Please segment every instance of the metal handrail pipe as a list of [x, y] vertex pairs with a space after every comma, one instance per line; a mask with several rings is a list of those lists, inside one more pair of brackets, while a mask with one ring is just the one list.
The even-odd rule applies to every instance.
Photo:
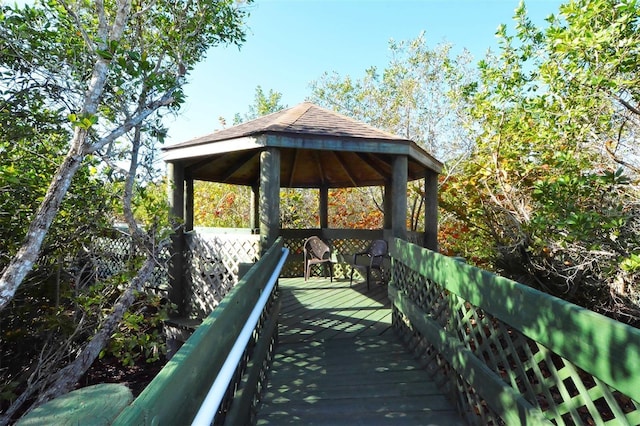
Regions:
[[289, 252], [288, 248], [283, 248], [281, 257], [263, 291], [235, 342], [218, 375], [209, 390], [199, 410], [192, 422], [192, 426], [207, 426], [211, 425], [223, 399], [251, 336], [260, 318], [262, 312], [276, 283]]

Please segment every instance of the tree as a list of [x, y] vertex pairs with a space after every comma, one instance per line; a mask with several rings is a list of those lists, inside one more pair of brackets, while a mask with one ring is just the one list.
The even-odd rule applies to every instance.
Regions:
[[[471, 58], [467, 50], [454, 56], [452, 44], [441, 44], [432, 49], [428, 45], [424, 34], [420, 34], [416, 39], [400, 42], [390, 41], [391, 61], [381, 73], [375, 66], [367, 69], [363, 78], [357, 79], [351, 77], [325, 73], [318, 81], [312, 83], [312, 101], [379, 128], [415, 141], [440, 160], [447, 162], [447, 175], [456, 169], [456, 164], [469, 153], [472, 145], [472, 127], [463, 125], [468, 116], [464, 110], [463, 96], [465, 88], [476, 80], [471, 66]], [[424, 205], [424, 194], [419, 184], [412, 184], [409, 190], [409, 212], [411, 216], [407, 221], [413, 231], [425, 222], [419, 219]], [[367, 206], [368, 211], [377, 211], [382, 203], [382, 192], [378, 189], [364, 190], [369, 192], [370, 201]]]
[[266, 95], [261, 86], [257, 86], [255, 90], [254, 103], [249, 106], [248, 112], [242, 116], [238, 113], [235, 114], [234, 121], [234, 125], [240, 124], [244, 122], [252, 120], [262, 116], [277, 112], [288, 107], [287, 105], [282, 105], [281, 103], [282, 93], [270, 89]]
[[[73, 127], [69, 150], [61, 163], [29, 228], [24, 243], [3, 272], [0, 282], [0, 309], [6, 306], [36, 260], [43, 240], [75, 175], [87, 157], [94, 155], [109, 159], [113, 149], [127, 133], [138, 126], [138, 132], [159, 108], [179, 105], [186, 72], [202, 57], [209, 46], [221, 42], [241, 42], [244, 36], [239, 26], [244, 13], [235, 7], [231, 1], [221, 1], [208, 5], [198, 2], [180, 3], [162, 2], [146, 5], [128, 0], [120, 0], [113, 5], [95, 4], [95, 12], [82, 3], [49, 2], [36, 9], [26, 6], [22, 9], [3, 8], [2, 23], [2, 38], [5, 42], [3, 65], [9, 70], [2, 75], [18, 83], [21, 88], [47, 86], [51, 93], [51, 106], [68, 109], [69, 122]], [[52, 82], [65, 82], [66, 88]], [[135, 155], [136, 147], [130, 151]]]
[[[541, 30], [532, 24], [522, 4], [516, 11], [516, 34], [510, 36], [504, 26], [499, 29], [500, 47], [499, 56], [490, 56], [480, 63], [481, 85], [469, 88], [469, 107], [480, 130], [473, 153], [464, 163], [460, 173], [444, 188], [443, 206], [456, 214], [469, 230], [466, 235], [492, 242], [491, 251], [475, 252], [508, 275], [587, 307], [628, 320], [639, 314], [622, 298], [628, 296], [638, 270], [633, 261], [638, 245], [638, 187], [632, 184], [637, 178], [636, 154], [638, 117], [634, 112], [638, 104], [637, 52], [627, 47], [638, 45], [637, 2], [597, 1], [572, 1], [561, 7], [559, 16], [549, 16], [547, 29]], [[460, 246], [467, 244], [463, 236]]]
[[[46, 136], [31, 140], [23, 135], [21, 140], [26, 143], [51, 145], [54, 140], [66, 148], [36, 211], [29, 213], [30, 224], [22, 244], [12, 252], [0, 279], [0, 309], [6, 307], [41, 255], [44, 241], [71, 187], [86, 170], [102, 172], [109, 178], [122, 182], [122, 212], [134, 242], [145, 255], [135, 260], [123, 289], [87, 344], [82, 347], [73, 361], [47, 379], [48, 389], [39, 395], [39, 403], [67, 391], [98, 355], [142, 287], [151, 275], [168, 236], [161, 220], [151, 223], [143, 230], [135, 220], [133, 204], [136, 194], [142, 194], [144, 186], [139, 183], [139, 166], [152, 163], [156, 144], [162, 141], [164, 130], [159, 121], [161, 109], [176, 110], [182, 101], [182, 89], [186, 75], [212, 45], [244, 42], [243, 20], [247, 10], [233, 0], [175, 2], [171, 0], [145, 3], [132, 0], [120, 0], [108, 4], [98, 0], [94, 3], [52, 0], [34, 7], [0, 6], [0, 79], [3, 92], [0, 116], [4, 121], [15, 113], [26, 120], [33, 114], [36, 127], [47, 128]], [[17, 142], [26, 125], [11, 125], [1, 146]], [[3, 177], [12, 175], [10, 168], [2, 167]], [[9, 191], [15, 189], [8, 180]]]

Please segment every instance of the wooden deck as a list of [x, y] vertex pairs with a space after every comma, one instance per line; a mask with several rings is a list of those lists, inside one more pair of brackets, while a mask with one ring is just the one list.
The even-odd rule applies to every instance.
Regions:
[[369, 292], [364, 282], [355, 283], [351, 289], [348, 281], [331, 281], [315, 277], [306, 282], [301, 278], [290, 279], [280, 279], [279, 284], [282, 303], [279, 331], [280, 340], [269, 378], [269, 383], [258, 416], [258, 425], [298, 424], [303, 425], [334, 425], [338, 424], [361, 425], [460, 425], [464, 423], [427, 374], [400, 344], [391, 329], [391, 314], [385, 286], [373, 283]]

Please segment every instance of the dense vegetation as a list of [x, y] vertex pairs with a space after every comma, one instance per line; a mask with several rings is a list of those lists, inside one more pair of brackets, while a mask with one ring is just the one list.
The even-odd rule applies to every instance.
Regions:
[[[499, 48], [474, 66], [467, 51], [454, 56], [452, 45], [442, 44], [430, 49], [423, 34], [411, 41], [390, 43], [391, 61], [385, 69], [368, 68], [360, 79], [328, 72], [312, 85], [311, 101], [417, 141], [447, 164], [440, 184], [440, 238], [441, 250], [561, 297], [637, 326], [640, 320], [640, 211], [638, 185], [640, 163], [638, 137], [640, 114], [638, 31], [640, 10], [637, 2], [602, 0], [569, 1], [539, 29], [530, 21], [522, 4], [515, 12], [515, 29], [504, 26], [498, 29]], [[381, 192], [379, 187], [352, 191], [340, 190], [331, 192], [331, 227], [381, 227]], [[418, 183], [410, 185], [408, 228], [417, 230], [422, 225], [422, 191]], [[303, 203], [318, 203], [313, 196], [290, 197], [284, 192], [282, 224], [289, 227], [288, 211], [303, 211]], [[271, 112], [278, 109], [277, 101], [270, 104], [260, 88], [251, 111]], [[317, 216], [294, 222], [299, 227], [317, 227]], [[344, 205], [361, 206], [362, 212], [345, 211]]]
[[[244, 10], [231, 1], [214, 2], [216, 7], [202, 8], [203, 3], [158, 1], [145, 8], [140, 2], [120, 0], [93, 10], [87, 2], [52, 0], [29, 7], [0, 6], [0, 236], [1, 240], [0, 399], [5, 423], [33, 400], [40, 402], [74, 385], [96, 357], [124, 367], [160, 359], [164, 349], [158, 326], [170, 308], [156, 293], [141, 291], [151, 279], [172, 225], [167, 221], [155, 153], [165, 134], [160, 111], [178, 111], [184, 78], [212, 44], [244, 42]], [[414, 139], [447, 164], [440, 185], [440, 250], [637, 326], [640, 322], [640, 145], [637, 140], [640, 128], [640, 7], [636, 1], [606, 0], [570, 0], [540, 28], [528, 19], [524, 5], [516, 10], [516, 28], [499, 28], [500, 49], [475, 64], [467, 51], [456, 55], [452, 46], [443, 44], [430, 48], [424, 35], [408, 41], [391, 43], [392, 60], [384, 69], [367, 68], [361, 78], [327, 73], [313, 83], [310, 100], [381, 128]], [[196, 183], [196, 226], [249, 226], [249, 189]], [[330, 226], [337, 228], [381, 228], [381, 188], [330, 191]], [[291, 189], [282, 191], [281, 226], [296, 228], [318, 227], [316, 191]], [[123, 239], [130, 250], [124, 261], [127, 267], [105, 279], [94, 266], [103, 261], [98, 242]], [[258, 89], [247, 114], [235, 116], [235, 123], [282, 109], [280, 93]], [[424, 199], [419, 184], [410, 185], [408, 228], [420, 230]], [[20, 280], [9, 272], [16, 263], [27, 272]], [[126, 230], [114, 239], [114, 222], [125, 222]], [[43, 235], [41, 241], [28, 245], [35, 230]], [[26, 246], [33, 261], [21, 254]]]
[[[177, 112], [183, 100], [182, 89], [185, 77], [211, 46], [219, 44], [241, 44], [244, 40], [245, 4], [230, 0], [181, 2], [159, 0], [149, 3], [133, 0], [101, 1], [49, 0], [23, 6], [0, 4], [0, 238], [3, 243], [0, 252], [0, 425], [8, 422], [29, 407], [73, 389], [96, 359], [102, 359], [103, 367], [122, 369], [161, 359], [164, 346], [160, 325], [170, 306], [162, 302], [161, 293], [145, 291], [154, 282], [155, 267], [166, 261], [165, 249], [173, 224], [168, 221], [163, 193], [158, 186], [157, 148], [164, 138], [163, 114]], [[125, 224], [115, 230], [116, 221]]]

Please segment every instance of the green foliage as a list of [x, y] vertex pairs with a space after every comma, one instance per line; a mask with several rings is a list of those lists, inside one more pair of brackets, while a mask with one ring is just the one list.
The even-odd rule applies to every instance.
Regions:
[[265, 115], [280, 111], [281, 110], [287, 108], [287, 106], [280, 104], [282, 94], [271, 89], [266, 95], [261, 86], [257, 86], [255, 90], [254, 103], [249, 106], [249, 111], [242, 116], [238, 113], [236, 113], [233, 121], [234, 126], [243, 122], [249, 121]]
[[210, 182], [196, 181], [194, 184], [194, 225], [206, 227], [249, 228], [251, 188], [245, 187], [233, 185], [221, 184]]
[[457, 123], [463, 118], [462, 90], [476, 78], [470, 66], [471, 60], [469, 53], [465, 51], [455, 57], [452, 52], [452, 45], [440, 44], [431, 49], [423, 33], [414, 39], [400, 42], [390, 41], [391, 58], [388, 65], [382, 70], [372, 67], [367, 69], [361, 78], [325, 73], [319, 80], [312, 83], [311, 101], [337, 111], [381, 129], [406, 137], [417, 142], [439, 159], [448, 160], [468, 152], [470, 139], [465, 129]]
[[318, 206], [318, 199], [319, 195], [318, 190], [312, 189], [306, 189], [290, 188], [290, 189], [280, 189], [280, 223], [282, 228], [291, 229], [302, 229], [317, 228], [319, 225]]
[[628, 48], [629, 43], [637, 45], [639, 8], [637, 2], [591, 1], [572, 1], [560, 7], [560, 14], [548, 19], [549, 26], [543, 30], [532, 25], [522, 4], [516, 11], [515, 35], [509, 35], [505, 26], [499, 28], [500, 48], [498, 55], [490, 55], [479, 63], [481, 81], [465, 90], [478, 135], [473, 154], [461, 163], [460, 173], [442, 186], [442, 206], [469, 229], [455, 244], [460, 251], [470, 252], [480, 235], [490, 242], [491, 250], [478, 251], [479, 262], [491, 264], [509, 275], [588, 307], [610, 313], [621, 309], [611, 297], [612, 289], [620, 290], [618, 283], [630, 279], [621, 270], [621, 259], [628, 259], [640, 242], [638, 235], [637, 136], [640, 115], [632, 105], [638, 105], [638, 56]]
[[140, 300], [125, 315], [116, 332], [112, 335], [108, 345], [100, 354], [100, 358], [111, 356], [117, 359], [124, 366], [132, 366], [141, 361], [152, 363], [158, 361], [166, 352], [166, 346], [165, 337], [162, 331], [163, 320], [168, 319], [169, 306], [161, 303], [161, 299], [157, 297], [140, 295]]

